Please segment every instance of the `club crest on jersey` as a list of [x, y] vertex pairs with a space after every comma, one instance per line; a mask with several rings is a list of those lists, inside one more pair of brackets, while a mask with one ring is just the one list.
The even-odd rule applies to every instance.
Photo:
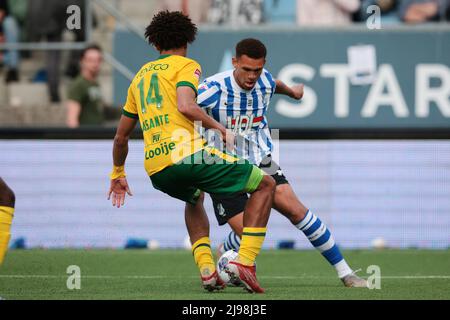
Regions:
[[229, 116], [227, 118], [227, 128], [231, 129], [235, 132], [244, 133], [248, 132], [252, 129], [257, 129], [260, 125], [263, 119], [263, 116], [248, 115], [242, 114], [244, 115], [237, 115], [233, 117]]
[[205, 83], [204, 83], [199, 86], [199, 90], [205, 90], [205, 91], [209, 89], [208, 85]]
[[194, 75], [199, 81], [201, 76], [201, 71], [198, 69], [196, 69], [194, 73]]

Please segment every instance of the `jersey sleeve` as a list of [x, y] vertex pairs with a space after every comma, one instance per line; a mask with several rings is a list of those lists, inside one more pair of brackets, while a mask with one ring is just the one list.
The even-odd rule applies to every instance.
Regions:
[[195, 61], [191, 61], [182, 68], [178, 73], [176, 87], [186, 86], [191, 87], [194, 91], [197, 96], [198, 93], [198, 87], [201, 75], [201, 69], [200, 65], [196, 62]]
[[123, 115], [134, 119], [138, 119], [139, 118], [138, 113], [136, 102], [134, 95], [133, 86], [132, 88], [133, 82], [128, 89], [127, 99], [122, 111]]
[[264, 73], [267, 79], [270, 84], [271, 94], [271, 98], [275, 92], [276, 87], [276, 83], [271, 73], [266, 70], [264, 70]]
[[197, 104], [202, 108], [212, 108], [218, 105], [220, 101], [221, 91], [220, 85], [217, 82], [205, 80], [199, 87], [198, 91]]

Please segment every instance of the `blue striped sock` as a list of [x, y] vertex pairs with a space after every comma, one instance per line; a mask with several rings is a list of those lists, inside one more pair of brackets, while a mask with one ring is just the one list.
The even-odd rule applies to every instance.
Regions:
[[231, 231], [224, 242], [224, 247], [225, 251], [233, 250], [237, 252], [239, 251], [240, 243], [241, 239], [239, 237], [235, 232]]
[[323, 222], [314, 214], [309, 209], [303, 220], [296, 225], [297, 228], [302, 231], [311, 243], [337, 271], [340, 278], [352, 272], [351, 268], [347, 264], [344, 259], [329, 230]]

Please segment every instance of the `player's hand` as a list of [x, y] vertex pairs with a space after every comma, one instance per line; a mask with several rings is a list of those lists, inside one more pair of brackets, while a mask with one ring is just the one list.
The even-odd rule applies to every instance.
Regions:
[[303, 97], [304, 93], [304, 86], [303, 84], [299, 84], [291, 87], [291, 91], [292, 91], [291, 97], [294, 99], [299, 100]]
[[108, 200], [110, 200], [112, 194], [112, 205], [117, 207], [118, 208], [119, 208], [124, 205], [126, 193], [127, 194], [132, 197], [132, 194], [128, 185], [127, 181], [125, 177], [121, 178], [118, 178], [111, 181], [110, 189], [108, 195]]

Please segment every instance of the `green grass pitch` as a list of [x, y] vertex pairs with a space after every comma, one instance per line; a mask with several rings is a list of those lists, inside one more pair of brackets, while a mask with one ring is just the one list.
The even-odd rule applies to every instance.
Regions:
[[[344, 251], [345, 258], [354, 269], [361, 268], [360, 275], [367, 278], [366, 270], [369, 265], [378, 265], [381, 269], [381, 289], [367, 289], [345, 288], [337, 278], [334, 271], [317, 251], [309, 250], [302, 251], [292, 250], [263, 250], [257, 260], [258, 277], [262, 286], [267, 290], [264, 295], [252, 295], [244, 292], [242, 288], [229, 287], [221, 292], [208, 293], [201, 288], [197, 269], [190, 252], [184, 250], [36, 250], [13, 250], [8, 253], [4, 264], [0, 269], [0, 296], [7, 300], [20, 299], [194, 299], [202, 300], [213, 299], [294, 299], [298, 300], [325, 299], [450, 299], [450, 250], [370, 250]], [[69, 265], [78, 265], [81, 270], [81, 290], [68, 290], [66, 284], [68, 275], [66, 271]]]

